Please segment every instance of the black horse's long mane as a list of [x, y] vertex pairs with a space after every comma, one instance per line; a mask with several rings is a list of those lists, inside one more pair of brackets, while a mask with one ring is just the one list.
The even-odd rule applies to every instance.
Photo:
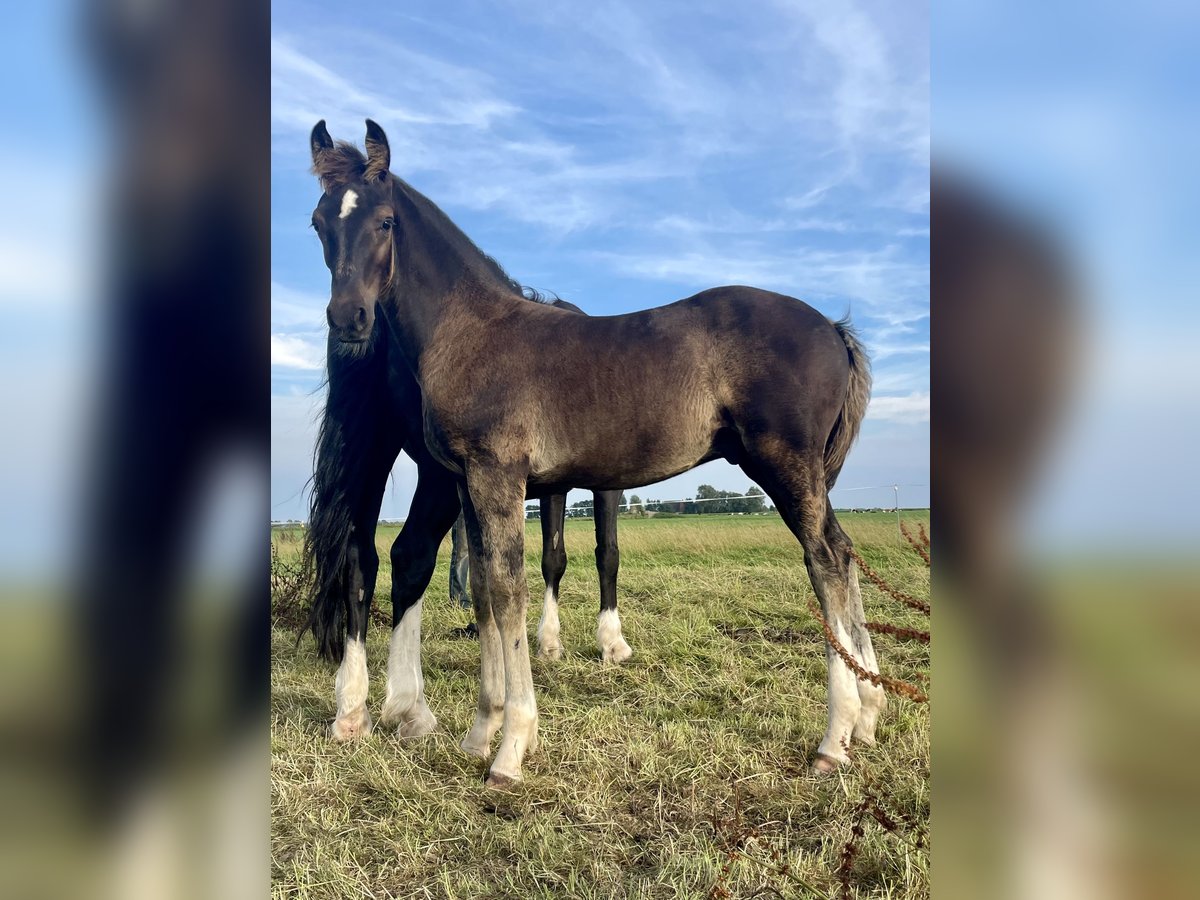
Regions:
[[[376, 451], [380, 435], [380, 410], [388, 405], [379, 399], [385, 394], [388, 370], [384, 317], [377, 317], [368, 351], [354, 358], [342, 356], [329, 349], [326, 370], [327, 398], [320, 415], [318, 435], [314, 451], [314, 472], [310, 482], [309, 522], [305, 533], [304, 562], [306, 581], [312, 592], [312, 603], [304, 630], [311, 630], [320, 656], [337, 662], [344, 652], [349, 566], [348, 558], [356, 513], [368, 493], [363, 482], [368, 468], [360, 463]], [[499, 284], [532, 302], [564, 305], [556, 295], [546, 295], [515, 280], [491, 257], [484, 253], [430, 200], [392, 174], [398, 189], [465, 259], [476, 259]], [[349, 142], [340, 141], [324, 155], [320, 176], [324, 187], [361, 180], [366, 173], [367, 159], [361, 150]]]

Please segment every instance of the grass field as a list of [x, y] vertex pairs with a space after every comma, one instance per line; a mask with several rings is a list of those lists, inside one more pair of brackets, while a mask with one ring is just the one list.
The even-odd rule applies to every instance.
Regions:
[[[879, 723], [877, 746], [856, 748], [853, 769], [820, 779], [807, 770], [826, 723], [825, 661], [820, 628], [805, 606], [811, 592], [799, 547], [778, 517], [699, 517], [621, 520], [620, 612], [634, 657], [622, 666], [601, 665], [594, 639], [598, 596], [592, 521], [569, 521], [564, 534], [570, 561], [560, 596], [564, 658], [557, 662], [532, 660], [540, 714], [540, 748], [525, 760], [525, 781], [509, 792], [488, 791], [482, 784], [484, 764], [457, 748], [473, 717], [478, 684], [478, 644], [449, 635], [467, 616], [446, 599], [448, 542], [444, 545], [424, 609], [424, 665], [428, 703], [440, 722], [436, 735], [406, 743], [384, 729], [351, 746], [331, 743], [327, 730], [334, 713], [333, 667], [318, 661], [308, 638], [296, 649], [293, 631], [277, 626], [273, 632], [272, 771], [273, 890], [276, 897], [618, 898], [767, 897], [838, 897], [838, 871], [860, 802], [869, 794], [922, 829], [929, 823], [929, 707], [893, 697]], [[890, 834], [868, 816], [852, 862], [851, 897], [926, 897], [929, 892], [929, 855], [910, 826]], [[867, 563], [909, 594], [928, 599], [929, 571], [897, 535], [894, 516], [863, 513], [839, 517]], [[911, 681], [928, 672], [929, 646], [875, 636], [884, 673]], [[862, 581], [868, 619], [925, 629], [928, 621]], [[368, 641], [373, 718], [382, 704], [388, 631], [375, 627]], [[540, 538], [537, 522], [528, 523], [531, 637], [540, 611]], [[382, 563], [375, 603], [390, 609], [388, 553], [397, 526], [382, 526], [377, 536]], [[296, 533], [274, 532], [281, 559], [300, 552]], [[928, 524], [928, 513], [907, 512], [906, 522]]]

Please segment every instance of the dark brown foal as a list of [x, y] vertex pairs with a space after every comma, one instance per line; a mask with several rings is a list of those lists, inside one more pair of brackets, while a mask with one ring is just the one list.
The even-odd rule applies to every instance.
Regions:
[[[381, 315], [422, 389], [425, 441], [434, 458], [461, 477], [460, 494], [468, 529], [472, 583], [482, 650], [481, 687], [475, 722], [463, 742], [464, 750], [488, 759], [496, 731], [504, 729], [487, 781], [498, 786], [521, 778], [522, 758], [537, 744], [537, 716], [526, 631], [527, 588], [524, 575], [524, 499], [577, 487], [610, 491], [650, 484], [720, 457], [741, 466], [769, 495], [804, 548], [805, 565], [832, 631], [868, 671], [878, 671], [849, 557], [850, 546], [827, 497], [859, 428], [870, 392], [869, 363], [848, 323], [833, 323], [800, 300], [748, 287], [719, 287], [664, 307], [620, 316], [587, 318], [545, 305], [531, 304], [495, 287], [496, 263], [480, 252], [434, 204], [389, 172], [390, 152], [383, 130], [368, 120], [365, 157], [348, 144], [335, 145], [321, 122], [311, 135], [314, 166], [325, 191], [313, 215], [333, 278], [328, 316], [333, 334], [353, 350]], [[883, 691], [858, 680], [845, 662], [828, 647], [829, 724], [813, 765], [824, 771], [846, 760], [850, 738], [871, 741]]]

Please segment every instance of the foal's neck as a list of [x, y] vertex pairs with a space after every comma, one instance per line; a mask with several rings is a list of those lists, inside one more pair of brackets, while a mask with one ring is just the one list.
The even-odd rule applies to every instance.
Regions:
[[414, 373], [419, 371], [421, 357], [430, 349], [441, 324], [451, 317], [470, 328], [472, 321], [482, 323], [502, 313], [509, 304], [526, 302], [503, 277], [502, 270], [488, 258], [430, 201], [406, 183], [396, 179], [395, 185], [397, 208], [403, 223], [402, 241], [387, 306], [392, 328]]
[[403, 352], [415, 371], [422, 355], [433, 347], [440, 326], [449, 319], [466, 324], [476, 321], [481, 325], [501, 314], [507, 306], [528, 301], [467, 272], [463, 277], [437, 287], [410, 280], [403, 280], [393, 286], [385, 305], [385, 314]]

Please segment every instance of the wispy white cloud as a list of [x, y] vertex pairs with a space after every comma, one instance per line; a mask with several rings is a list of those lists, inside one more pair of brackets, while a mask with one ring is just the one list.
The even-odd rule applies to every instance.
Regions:
[[[551, 44], [528, 50], [476, 35], [469, 40], [473, 52], [453, 62], [411, 49], [412, 20], [404, 19], [393, 29], [321, 29], [317, 35], [295, 27], [273, 40], [273, 124], [298, 166], [307, 167], [307, 141], [297, 139], [319, 118], [327, 118], [336, 136], [359, 137], [365, 115], [392, 127], [393, 157], [400, 171], [419, 177], [442, 204], [492, 212], [560, 234], [654, 218], [659, 184], [697, 179], [715, 180], [767, 151], [790, 170], [784, 200], [794, 209], [824, 208], [847, 199], [911, 211], [911, 191], [888, 197], [907, 173], [870, 173], [867, 159], [885, 152], [893, 169], [897, 147], [927, 132], [926, 63], [897, 52], [921, 27], [886, 34], [860, 7], [781, 3], [749, 18], [718, 6], [668, 6], [654, 15], [638, 4], [609, 1], [587, 9], [517, 2], [509, 12], [515, 23], [554, 33]], [[865, 226], [832, 213], [794, 221], [789, 230], [845, 233]], [[906, 164], [924, 178], [926, 158], [905, 150]]]
[[908, 359], [892, 359], [886, 366], [882, 365], [876, 359], [873, 368], [873, 393], [880, 397], [928, 390], [929, 382], [929, 358], [917, 359]]
[[834, 186], [835, 182], [826, 182], [810, 188], [797, 196], [785, 197], [782, 204], [786, 208], [796, 210], [805, 210], [820, 205]]
[[324, 368], [326, 334], [325, 311], [326, 302], [322, 297], [290, 288], [276, 281], [271, 282], [271, 321], [272, 333], [270, 339], [271, 364], [273, 368], [289, 370], [293, 373], [318, 372]]
[[323, 345], [296, 335], [280, 334], [272, 334], [270, 340], [271, 366], [280, 368], [318, 371], [323, 368], [325, 350]]
[[926, 342], [901, 344], [895, 343], [881, 343], [876, 341], [871, 344], [871, 353], [873, 360], [877, 363], [890, 357], [912, 355], [928, 356], [930, 352], [930, 345]]
[[287, 332], [298, 331], [309, 332], [325, 329], [325, 310], [328, 300], [318, 295], [290, 288], [276, 281], [271, 281], [271, 312], [272, 328], [277, 332]]
[[[371, 61], [411, 62], [412, 91], [375, 71], [368, 76], [357, 69], [361, 62], [342, 60], [345, 71], [317, 62], [294, 44], [295, 38], [273, 39], [273, 128], [282, 158], [290, 157], [296, 169], [307, 169], [307, 133], [318, 119], [327, 119], [335, 136], [360, 141], [364, 117], [377, 118], [389, 131], [394, 168], [415, 179], [430, 175], [438, 201], [447, 206], [487, 211], [500, 210], [512, 220], [564, 233], [610, 220], [617, 214], [619, 193], [612, 190], [614, 185], [676, 177], [678, 173], [668, 160], [638, 152], [589, 158], [577, 146], [549, 136], [535, 119], [510, 100], [499, 95], [489, 77], [474, 69], [434, 61], [377, 37], [352, 35], [351, 42], [374, 45]], [[357, 83], [389, 82], [388, 96], [360, 89]], [[403, 96], [411, 105], [397, 104], [394, 96]]]
[[899, 310], [887, 309], [884, 315], [872, 317], [870, 332], [870, 351], [873, 361], [877, 364], [892, 357], [923, 356], [921, 369], [927, 381], [930, 346], [928, 334], [928, 312], [917, 309], [906, 314]]
[[[360, 59], [374, 67], [374, 77], [363, 79], [361, 71], [344, 74], [298, 50], [290, 37], [272, 37], [272, 122], [280, 126], [309, 130], [318, 118], [327, 118], [332, 124], [361, 126], [362, 119], [368, 116], [406, 125], [435, 125], [486, 128], [495, 118], [512, 115], [518, 110], [512, 104], [490, 96], [477, 73], [470, 68], [455, 66], [417, 54], [399, 45], [388, 45], [386, 56], [362, 51], [362, 43], [375, 43], [368, 33], [350, 36], [351, 41], [360, 46]], [[408, 79], [425, 90], [396, 92], [395, 74], [409, 73]], [[388, 84], [387, 92], [365, 89], [364, 84]], [[410, 104], [396, 103], [395, 96], [406, 96]]]
[[825, 109], [855, 164], [860, 154], [884, 147], [893, 155], [898, 147], [920, 163], [928, 160], [929, 139], [927, 54], [923, 66], [900, 68], [900, 56], [915, 49], [910, 45], [927, 42], [927, 28], [903, 32], [905, 41], [889, 40], [880, 23], [889, 13], [885, 6], [875, 5], [868, 14], [864, 4], [848, 0], [835, 4], [813, 0], [784, 0], [780, 5], [806, 23], [836, 74], [836, 81]]
[[842, 235], [872, 235], [897, 238], [916, 237], [928, 237], [930, 229], [895, 225], [873, 217], [863, 220], [844, 215], [840, 217], [753, 216], [737, 210], [723, 209], [706, 212], [703, 216], [690, 216], [674, 213], [663, 216], [652, 223], [650, 227], [666, 236], [695, 235], [759, 235], [813, 232]]
[[[0, 159], [3, 171], [23, 173], [23, 177], [9, 179], [6, 189], [6, 206], [15, 213], [0, 219], [0, 307], [8, 306], [67, 314], [86, 307], [102, 291], [100, 258], [105, 246], [95, 239], [101, 209], [100, 179], [89, 169], [90, 161], [37, 156], [27, 157], [9, 148]], [[64, 248], [70, 248], [70, 265], [63, 265]]]
[[784, 252], [768, 252], [766, 248], [747, 247], [743, 253], [713, 246], [697, 246], [680, 252], [640, 253], [598, 253], [597, 257], [622, 274], [701, 287], [723, 284], [748, 284], [789, 292], [801, 297], [841, 297], [866, 303], [874, 314], [876, 310], [914, 322], [927, 314], [928, 271], [923, 263], [902, 256], [893, 249], [831, 251], [800, 248]]
[[872, 398], [865, 418], [872, 420], [881, 420], [905, 424], [929, 423], [930, 419], [930, 392], [915, 391], [903, 396], [881, 396], [877, 393]]

